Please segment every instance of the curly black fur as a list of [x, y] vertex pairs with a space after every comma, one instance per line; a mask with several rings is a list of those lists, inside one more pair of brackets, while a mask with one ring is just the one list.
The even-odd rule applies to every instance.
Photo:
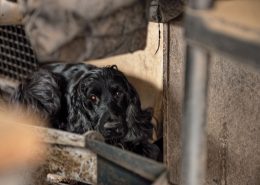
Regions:
[[48, 119], [52, 124], [54, 128], [61, 129], [67, 131], [81, 134], [89, 130], [97, 130], [103, 135], [107, 143], [115, 145], [156, 160], [158, 159], [160, 152], [158, 147], [148, 142], [152, 134], [152, 127], [151, 120], [152, 114], [150, 109], [142, 110], [140, 100], [136, 91], [123, 74], [115, 66], [100, 68], [91, 65], [79, 64], [53, 64], [45, 66], [37, 72], [35, 72], [29, 80], [20, 85], [12, 97], [12, 101], [21, 103], [35, 111], [40, 112], [42, 116]]

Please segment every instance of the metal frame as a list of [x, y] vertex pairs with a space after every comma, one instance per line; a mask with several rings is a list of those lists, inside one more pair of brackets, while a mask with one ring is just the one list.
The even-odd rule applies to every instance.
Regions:
[[[206, 111], [208, 83], [208, 75], [209, 61], [210, 57], [208, 51], [198, 45], [193, 45], [189, 44], [186, 48], [186, 61], [185, 84], [184, 109], [184, 115], [182, 133], [182, 142], [184, 145], [183, 149], [181, 183], [183, 185], [200, 185], [204, 183], [206, 168], [206, 158], [207, 154], [206, 139]], [[189, 7], [193, 9], [206, 9], [210, 7], [213, 2], [210, 0], [189, 0]]]
[[199, 185], [203, 184], [203, 180], [205, 175], [206, 159], [206, 152], [207, 154], [206, 145], [206, 112], [207, 92], [208, 76], [209, 56], [208, 52], [201, 48], [194, 46], [187, 46], [186, 73], [185, 90], [184, 115], [182, 133], [182, 139], [184, 146], [183, 150], [182, 177], [182, 184], [189, 185]]

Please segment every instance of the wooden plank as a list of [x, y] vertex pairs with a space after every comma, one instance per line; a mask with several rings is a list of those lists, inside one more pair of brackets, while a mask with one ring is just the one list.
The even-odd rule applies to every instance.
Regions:
[[183, 72], [184, 64], [182, 60], [184, 57], [184, 48], [183, 35], [182, 22], [176, 22], [164, 26], [164, 80], [163, 78], [164, 86], [164, 123], [164, 164], [165, 162], [169, 171], [169, 178], [170, 182], [175, 184], [179, 184], [180, 180], [181, 156], [181, 145], [180, 141], [181, 125], [182, 107], [184, 76]]

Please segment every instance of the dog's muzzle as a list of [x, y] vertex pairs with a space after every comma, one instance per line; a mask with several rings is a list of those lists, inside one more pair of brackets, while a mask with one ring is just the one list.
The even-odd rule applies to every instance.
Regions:
[[105, 138], [106, 139], [115, 139], [124, 137], [125, 133], [125, 129], [123, 125], [122, 120], [121, 120], [112, 113], [109, 111], [107, 111], [103, 113], [99, 120], [98, 127], [98, 129], [100, 132]]

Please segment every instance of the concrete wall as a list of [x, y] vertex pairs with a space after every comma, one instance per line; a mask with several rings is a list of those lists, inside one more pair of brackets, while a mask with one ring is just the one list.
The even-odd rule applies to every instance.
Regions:
[[[158, 47], [159, 37], [159, 31], [157, 23], [149, 23], [148, 30], [147, 45], [145, 50], [139, 51], [129, 54], [121, 55], [100, 60], [90, 61], [90, 63], [98, 66], [117, 65], [119, 69], [125, 73], [130, 82], [134, 85], [138, 92], [140, 96], [143, 108], [152, 107], [154, 108], [154, 121], [156, 128], [156, 134], [154, 140], [161, 134], [162, 130], [162, 93], [162, 86], [163, 58], [163, 50], [162, 39], [160, 39], [160, 46], [158, 51], [155, 55], [155, 53]], [[161, 38], [162, 36], [162, 30], [163, 28], [161, 24]]]
[[[218, 54], [213, 54], [210, 70], [209, 92], [208, 103], [208, 125], [207, 129], [208, 135], [208, 168], [206, 184], [211, 185], [253, 185], [260, 184], [260, 72], [239, 64], [231, 59], [222, 56]], [[183, 30], [180, 23], [171, 23], [168, 28], [164, 26], [165, 51], [164, 58], [165, 66], [164, 70], [166, 74], [164, 80], [165, 88], [165, 95], [167, 98], [164, 122], [165, 128], [164, 132], [165, 142], [165, 161], [170, 170], [170, 179], [172, 183], [179, 184], [181, 150], [180, 135], [182, 108], [184, 73], [184, 63], [185, 43], [183, 37]]]

